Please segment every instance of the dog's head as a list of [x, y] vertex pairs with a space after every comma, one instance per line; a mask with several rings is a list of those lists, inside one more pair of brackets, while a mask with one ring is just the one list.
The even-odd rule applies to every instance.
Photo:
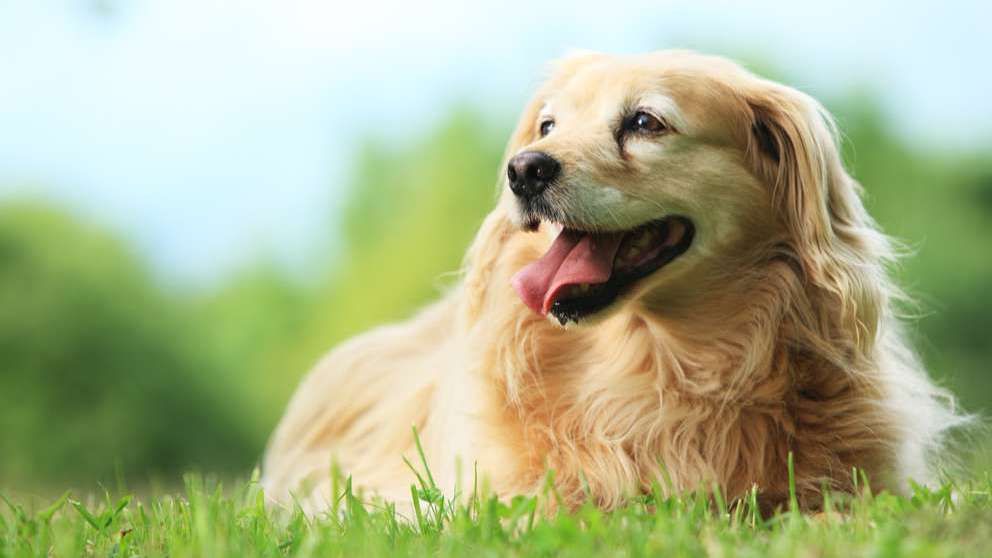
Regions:
[[830, 242], [831, 220], [845, 217], [843, 208], [830, 216], [829, 197], [859, 206], [853, 185], [840, 166], [829, 118], [813, 99], [795, 90], [759, 78], [725, 59], [681, 51], [622, 57], [590, 53], [561, 60], [526, 109], [508, 147], [503, 205], [518, 228], [553, 238], [545, 254], [515, 274], [512, 285], [532, 310], [553, 316], [563, 323], [605, 315], [625, 301], [638, 300], [664, 305], [665, 298], [699, 285], [700, 278], [732, 275], [760, 250], [792, 250], [800, 264], [816, 265], [816, 249]]

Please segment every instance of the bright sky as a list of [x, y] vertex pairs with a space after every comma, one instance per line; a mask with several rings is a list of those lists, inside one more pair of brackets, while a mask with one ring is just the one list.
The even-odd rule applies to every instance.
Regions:
[[168, 279], [200, 284], [270, 251], [293, 267], [322, 246], [347, 176], [354, 139], [368, 133], [407, 138], [442, 117], [451, 101], [469, 99], [497, 118], [514, 114], [535, 84], [545, 62], [575, 47], [624, 53], [667, 47], [691, 47], [770, 60], [794, 78], [793, 84], [819, 96], [867, 85], [879, 93], [894, 121], [910, 140], [940, 150], [992, 143], [991, 2], [735, 2], [533, 1], [347, 2], [288, 0], [122, 0], [116, 1], [0, 0], [0, 196], [47, 195], [126, 233]]

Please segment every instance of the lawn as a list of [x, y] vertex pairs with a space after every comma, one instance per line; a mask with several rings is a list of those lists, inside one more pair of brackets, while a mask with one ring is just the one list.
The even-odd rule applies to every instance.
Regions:
[[753, 497], [727, 505], [717, 491], [664, 498], [659, 488], [623, 509], [605, 513], [590, 505], [568, 513], [543, 513], [543, 504], [553, 500], [554, 492], [505, 502], [492, 497], [472, 497], [457, 505], [441, 497], [429, 479], [411, 489], [418, 507], [412, 517], [402, 517], [392, 506], [366, 502], [343, 480], [335, 510], [319, 517], [268, 505], [256, 481], [246, 481], [229, 488], [198, 476], [187, 476], [184, 491], [139, 498], [106, 494], [78, 499], [69, 493], [53, 502], [32, 502], [30, 498], [5, 496], [0, 504], [0, 557], [30, 556], [99, 557], [151, 556], [190, 557], [439, 555], [446, 556], [534, 555], [539, 556], [797, 556], [806, 557], [897, 556], [992, 556], [992, 478], [945, 484], [939, 489], [916, 488], [910, 497], [874, 493], [862, 484], [857, 496], [826, 495], [825, 506], [833, 512], [807, 515], [786, 509], [767, 519], [756, 513]]

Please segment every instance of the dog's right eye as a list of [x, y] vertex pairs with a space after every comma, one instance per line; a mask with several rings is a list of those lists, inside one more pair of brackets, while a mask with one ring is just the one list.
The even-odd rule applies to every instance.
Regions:
[[644, 134], [659, 134], [668, 130], [666, 124], [658, 118], [647, 112], [643, 111], [637, 111], [623, 123], [624, 131], [628, 132]]
[[546, 136], [554, 129], [555, 123], [553, 119], [549, 119], [542, 122], [539, 127], [539, 131], [542, 138]]

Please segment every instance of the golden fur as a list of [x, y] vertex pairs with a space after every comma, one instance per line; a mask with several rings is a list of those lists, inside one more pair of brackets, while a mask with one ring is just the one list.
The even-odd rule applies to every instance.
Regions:
[[[463, 279], [445, 297], [407, 322], [375, 329], [336, 348], [305, 378], [273, 436], [263, 466], [268, 496], [284, 502], [292, 494], [313, 511], [328, 505], [332, 460], [367, 490], [393, 500], [408, 499], [412, 476], [401, 457], [414, 457], [411, 424], [418, 427], [437, 481], [444, 489], [470, 485], [473, 465], [499, 495], [536, 492], [550, 468], [565, 503], [572, 506], [589, 495], [602, 507], [617, 506], [658, 480], [677, 492], [718, 484], [731, 500], [757, 485], [765, 507], [777, 506], [788, 496], [787, 458], [793, 452], [799, 500], [807, 510], [818, 506], [822, 486], [850, 491], [852, 466], [865, 470], [874, 487], [900, 491], [909, 477], [925, 483], [933, 473], [932, 455], [947, 429], [963, 420], [952, 412], [950, 398], [932, 385], [906, 340], [894, 307], [901, 297], [885, 269], [895, 258], [892, 246], [863, 208], [859, 185], [844, 171], [831, 118], [815, 100], [797, 90], [756, 77], [727, 60], [681, 51], [622, 57], [590, 53], [564, 58], [526, 108], [507, 148], [507, 158], [525, 149], [540, 149], [561, 159], [569, 192], [565, 209], [587, 228], [628, 227], [672, 212], [691, 217], [697, 225], [696, 239], [684, 255], [644, 280], [590, 323], [565, 328], [528, 310], [510, 287], [510, 276], [547, 250], [553, 231], [547, 222], [536, 233], [524, 231], [504, 178], [499, 203], [485, 220], [467, 255]], [[619, 150], [609, 123], [629, 103], [644, 103], [667, 118], [675, 131], [661, 138], [635, 141]], [[540, 138], [539, 117], [554, 112], [556, 131]]]

